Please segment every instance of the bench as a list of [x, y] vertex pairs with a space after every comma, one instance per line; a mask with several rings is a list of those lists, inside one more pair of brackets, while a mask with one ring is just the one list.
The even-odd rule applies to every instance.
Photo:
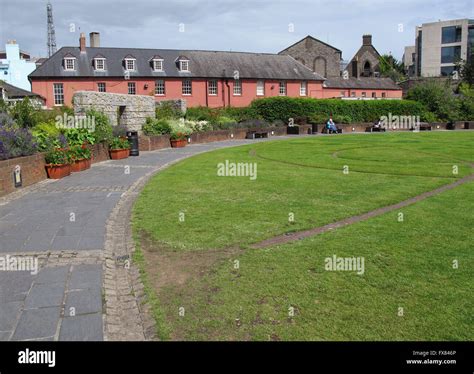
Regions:
[[264, 138], [268, 138], [268, 131], [260, 131], [254, 130], [256, 131], [248, 131], [246, 134], [246, 139], [251, 139]]
[[329, 134], [334, 133], [341, 134], [342, 133], [342, 129], [338, 128], [337, 131], [338, 132], [334, 132], [334, 130], [330, 130], [325, 126], [324, 126], [321, 132], [321, 133], [325, 134]]
[[370, 127], [367, 127], [365, 131], [368, 132], [386, 132], [386, 128], [380, 127], [368, 126]]
[[432, 126], [428, 124], [420, 124], [419, 130], [422, 131], [430, 131], [432, 130]]

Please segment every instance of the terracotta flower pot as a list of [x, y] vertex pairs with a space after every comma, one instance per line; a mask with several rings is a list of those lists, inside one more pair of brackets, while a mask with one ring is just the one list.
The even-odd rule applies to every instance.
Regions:
[[176, 148], [185, 147], [187, 143], [187, 140], [185, 139], [171, 139], [171, 147]]
[[70, 164], [66, 164], [56, 165], [50, 164], [45, 166], [48, 174], [49, 179], [60, 179], [71, 174], [71, 166]]
[[110, 155], [111, 159], [115, 160], [128, 158], [129, 154], [129, 149], [111, 149], [110, 151]]
[[79, 172], [88, 169], [88, 161], [87, 159], [84, 159], [80, 160], [76, 160], [71, 166], [71, 172]]

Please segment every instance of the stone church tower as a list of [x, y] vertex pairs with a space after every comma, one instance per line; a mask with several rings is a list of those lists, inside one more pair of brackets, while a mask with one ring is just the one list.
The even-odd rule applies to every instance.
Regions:
[[361, 47], [354, 56], [347, 66], [346, 69], [350, 77], [358, 78], [361, 77], [379, 77], [379, 60], [381, 56], [372, 44], [372, 35], [363, 35], [363, 42]]

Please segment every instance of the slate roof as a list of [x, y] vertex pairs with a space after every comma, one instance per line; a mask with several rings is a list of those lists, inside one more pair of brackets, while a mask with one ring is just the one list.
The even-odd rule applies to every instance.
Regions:
[[348, 89], [371, 89], [394, 90], [402, 90], [391, 78], [381, 78], [363, 77], [358, 79], [353, 77], [346, 79], [340, 77], [335, 78], [329, 78], [324, 82], [324, 86], [329, 88]]
[[[130, 78], [137, 77], [160, 77], [233, 78], [235, 70], [239, 72], [240, 78], [245, 79], [317, 80], [322, 81], [326, 79], [315, 73], [288, 55], [261, 53], [187, 50], [152, 49], [120, 48], [86, 48], [86, 52], [80, 53], [79, 47], [63, 47], [29, 75], [30, 79], [53, 77], [124, 77], [124, 57], [132, 55], [136, 60], [136, 71], [130, 73]], [[76, 57], [76, 71], [65, 71], [63, 67], [63, 57], [67, 54], [71, 54]], [[99, 53], [106, 58], [107, 71], [94, 71], [93, 66], [93, 59]], [[190, 72], [182, 72], [178, 70], [177, 58], [184, 55], [190, 60], [189, 65]], [[150, 60], [157, 55], [163, 58], [163, 72], [157, 72], [153, 71]]]
[[3, 88], [6, 93], [6, 97], [13, 99], [17, 98], [30, 97], [42, 97], [39, 95], [34, 93], [12, 85], [7, 83], [4, 81], [0, 80], [0, 88]]

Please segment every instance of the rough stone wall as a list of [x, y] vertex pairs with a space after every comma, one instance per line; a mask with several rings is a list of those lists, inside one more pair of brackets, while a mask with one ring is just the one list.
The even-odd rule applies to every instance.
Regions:
[[339, 51], [315, 39], [307, 37], [296, 44], [280, 52], [279, 54], [285, 54], [291, 56], [315, 72], [327, 78], [340, 76], [340, 65], [341, 55]]
[[363, 74], [364, 70], [364, 66], [367, 60], [370, 64], [371, 72], [370, 76], [374, 77], [374, 72], [379, 72], [379, 55], [373, 46], [365, 46], [364, 44], [354, 56], [350, 63], [348, 64], [347, 69], [349, 76], [357, 77], [352, 74], [352, 63], [355, 59], [357, 62], [357, 67], [358, 77], [364, 76]]
[[[148, 116], [154, 118], [155, 114], [155, 102], [154, 97], [142, 95], [134, 95], [94, 92], [92, 91], [79, 91], [74, 94], [73, 99], [74, 110], [77, 115], [83, 115], [89, 109], [94, 109], [107, 115], [112, 126], [120, 124], [126, 126], [128, 130], [136, 131], [140, 132]], [[125, 107], [125, 109], [119, 119], [119, 107]]]

